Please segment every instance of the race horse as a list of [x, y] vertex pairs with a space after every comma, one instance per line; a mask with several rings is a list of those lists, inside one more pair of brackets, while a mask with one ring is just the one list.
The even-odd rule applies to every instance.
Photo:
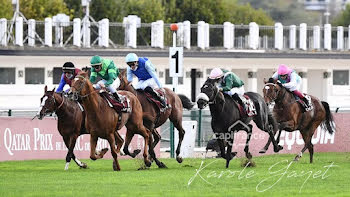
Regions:
[[[180, 94], [178, 95], [168, 88], [164, 88], [165, 92], [166, 99], [170, 106], [164, 112], [160, 112], [160, 110], [155, 103], [151, 101], [142, 90], [136, 90], [128, 81], [124, 70], [118, 76], [121, 82], [119, 89], [128, 91], [136, 95], [140, 102], [144, 113], [144, 124], [148, 129], [152, 131], [154, 142], [150, 146], [150, 154], [152, 158], [156, 163], [159, 168], [166, 168], [166, 165], [157, 159], [153, 149], [161, 139], [160, 135], [156, 129], [165, 123], [168, 118], [173, 123], [175, 128], [178, 130], [179, 138], [178, 144], [176, 150], [176, 159], [179, 164], [183, 161], [180, 155], [181, 146], [185, 133], [182, 124], [182, 120], [183, 108], [188, 109], [192, 109], [194, 104], [185, 96]], [[127, 148], [126, 143], [123, 149]]]
[[[119, 171], [120, 167], [117, 156], [123, 143], [123, 139], [119, 135], [117, 131], [121, 129], [125, 125], [127, 129], [126, 134], [125, 144], [130, 144], [133, 134], [139, 134], [144, 137], [144, 162], [146, 166], [150, 166], [151, 164], [148, 158], [148, 146], [150, 131], [143, 126], [143, 116], [141, 104], [136, 97], [132, 93], [125, 91], [118, 91], [119, 94], [126, 97], [130, 102], [131, 112], [126, 113], [118, 112], [111, 108], [108, 103], [94, 88], [88, 77], [88, 73], [81, 71], [74, 79], [71, 86], [71, 91], [74, 99], [80, 98], [86, 112], [85, 125], [91, 136], [90, 141], [91, 152], [89, 157], [93, 160], [103, 158], [95, 154], [98, 137], [105, 139], [107, 139], [110, 145], [112, 155], [114, 160], [113, 165], [113, 169]], [[128, 149], [124, 149], [125, 154], [135, 157], [135, 152], [133, 156]], [[114, 147], [117, 143], [117, 149]]]
[[[277, 143], [279, 140], [282, 129], [288, 132], [292, 132], [299, 129], [305, 144], [303, 148], [300, 153], [296, 156], [294, 160], [297, 161], [301, 158], [303, 153], [307, 149], [309, 150], [310, 158], [310, 163], [314, 162], [313, 161], [313, 155], [314, 151], [312, 141], [312, 137], [318, 126], [320, 126], [331, 134], [335, 131], [333, 123], [333, 118], [329, 106], [327, 102], [321, 101], [315, 97], [310, 95], [313, 106], [313, 109], [309, 111], [304, 111], [303, 107], [299, 103], [295, 97], [292, 92], [288, 91], [278, 80], [271, 78], [267, 81], [265, 81], [265, 85], [263, 89], [264, 98], [267, 104], [271, 104], [274, 100], [275, 104], [273, 110], [273, 114], [279, 124], [279, 133], [277, 137]], [[264, 148], [266, 151], [270, 143], [270, 139]]]
[[[58, 118], [58, 122], [57, 127], [59, 132], [62, 137], [65, 144], [68, 150], [66, 157], [66, 161], [65, 170], [68, 170], [71, 159], [73, 159], [78, 166], [82, 168], [87, 168], [87, 164], [82, 162], [76, 158], [73, 152], [77, 139], [80, 135], [84, 134], [88, 134], [88, 132], [85, 128], [85, 114], [79, 107], [77, 102], [72, 101], [59, 93], [55, 93], [55, 88], [51, 91], [47, 91], [47, 86], [45, 86], [44, 91], [44, 95], [40, 99], [41, 104], [38, 112], [36, 116], [40, 121], [47, 115], [55, 113]], [[108, 149], [104, 149], [99, 153], [101, 157], [105, 154]]]
[[[282, 149], [274, 139], [274, 134], [277, 130], [277, 125], [271, 114], [262, 96], [253, 92], [248, 92], [244, 93], [253, 101], [257, 112], [257, 115], [250, 117], [241, 115], [238, 103], [234, 101], [232, 97], [220, 91], [217, 86], [217, 80], [208, 78], [201, 88], [201, 92], [197, 98], [197, 104], [200, 109], [204, 108], [209, 104], [210, 111], [212, 116], [211, 125], [212, 129], [219, 144], [221, 155], [226, 161], [226, 168], [228, 168], [230, 161], [238, 152], [231, 152], [234, 141], [234, 133], [243, 130], [247, 132], [247, 137], [244, 150], [247, 158], [251, 160], [252, 156], [249, 150], [249, 143], [252, 133], [252, 125], [249, 123], [253, 120], [258, 128], [268, 133], [274, 145], [274, 151], [277, 152]], [[227, 141], [227, 149], [225, 155], [225, 148], [224, 141]]]

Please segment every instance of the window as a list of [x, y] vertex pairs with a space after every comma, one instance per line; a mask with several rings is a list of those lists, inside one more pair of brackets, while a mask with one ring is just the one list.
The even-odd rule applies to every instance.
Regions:
[[0, 68], [0, 84], [15, 84], [15, 77], [16, 79], [15, 72], [15, 68]]
[[[166, 72], [165, 83], [168, 84], [172, 84], [172, 77], [169, 76], [169, 69], [166, 69], [165, 72]], [[181, 84], [182, 86], [183, 82], [183, 77], [178, 77], [178, 84]]]
[[62, 74], [62, 68], [60, 67], [54, 67], [53, 70], [53, 84], [59, 84]]
[[333, 70], [333, 85], [349, 85], [349, 70]]
[[25, 84], [44, 84], [45, 82], [45, 69], [43, 68], [25, 68]]

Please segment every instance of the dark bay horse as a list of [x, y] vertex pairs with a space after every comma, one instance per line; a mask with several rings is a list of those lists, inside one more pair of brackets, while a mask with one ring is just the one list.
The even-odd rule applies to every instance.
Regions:
[[[314, 109], [304, 113], [302, 108], [292, 93], [282, 86], [282, 84], [272, 78], [271, 77], [267, 83], [265, 80], [265, 86], [263, 90], [264, 97], [265, 101], [269, 104], [274, 101], [275, 105], [273, 109], [273, 114], [279, 124], [279, 133], [277, 139], [278, 142], [282, 130], [290, 132], [297, 130], [299, 130], [303, 138], [305, 145], [299, 154], [295, 157], [295, 161], [299, 160], [306, 149], [308, 149], [310, 154], [310, 163], [314, 162], [313, 161], [313, 145], [311, 141], [314, 133], [319, 125], [326, 130], [331, 134], [335, 131], [333, 124], [333, 118], [331, 113], [327, 102], [321, 101], [315, 97], [310, 95]], [[270, 142], [269, 140], [265, 147], [266, 151], [270, 143]]]
[[[114, 109], [110, 107], [106, 100], [101, 97], [94, 89], [88, 77], [88, 73], [84, 72], [80, 72], [75, 78], [72, 83], [71, 89], [74, 98], [80, 98], [86, 112], [85, 125], [91, 136], [90, 141], [91, 150], [90, 157], [93, 160], [100, 159], [101, 157], [95, 155], [95, 151], [98, 137], [108, 140], [114, 160], [113, 165], [113, 169], [119, 171], [120, 169], [119, 163], [117, 159], [117, 153], [119, 152], [123, 142], [118, 133], [117, 130], [119, 130], [125, 125], [127, 129], [125, 144], [129, 144], [133, 135], [135, 134], [139, 134], [144, 137], [145, 141], [144, 153], [143, 153], [145, 165], [150, 166], [151, 164], [148, 158], [148, 146], [150, 131], [144, 127], [142, 118], [143, 114], [141, 105], [137, 98], [132, 93], [125, 91], [118, 91], [118, 93], [127, 97], [130, 101], [130, 106], [132, 110], [130, 113], [117, 113]], [[125, 153], [132, 156], [127, 149], [124, 149]], [[115, 147], [117, 140], [117, 150]]]
[[[42, 120], [45, 116], [49, 114], [56, 113], [58, 120], [58, 130], [60, 134], [63, 138], [65, 144], [68, 149], [66, 160], [65, 170], [68, 170], [71, 159], [73, 159], [78, 166], [82, 168], [87, 168], [87, 164], [82, 162], [76, 158], [73, 152], [77, 139], [80, 135], [84, 134], [88, 134], [88, 132], [85, 128], [85, 115], [76, 102], [66, 99], [61, 94], [55, 93], [55, 88], [51, 91], [47, 91], [47, 85], [44, 89], [44, 95], [40, 98], [41, 103], [40, 108], [36, 116], [38, 119]], [[102, 157], [108, 149], [103, 149], [100, 154]]]
[[[243, 130], [247, 132], [246, 144], [244, 150], [249, 161], [252, 157], [249, 151], [249, 143], [252, 133], [252, 125], [248, 124], [253, 120], [258, 128], [268, 133], [274, 144], [274, 151], [277, 152], [282, 149], [274, 139], [274, 131], [277, 131], [277, 126], [262, 96], [253, 92], [247, 92], [244, 94], [248, 95], [255, 105], [257, 111], [257, 115], [252, 117], [241, 117], [238, 106], [232, 97], [219, 91], [216, 80], [210, 79], [208, 78], [201, 88], [201, 92], [197, 99], [198, 108], [203, 109], [208, 103], [212, 117], [211, 126], [219, 144], [222, 155], [221, 155], [226, 161], [226, 168], [228, 168], [230, 160], [236, 155], [236, 152], [231, 152], [234, 141], [234, 133], [240, 130]], [[228, 142], [226, 154], [224, 154], [225, 152], [224, 140]]]
[[168, 118], [173, 123], [175, 128], [179, 131], [179, 141], [176, 150], [176, 160], [180, 163], [182, 162], [182, 158], [179, 156], [182, 142], [185, 134], [185, 131], [182, 126], [182, 120], [183, 108], [187, 109], [191, 109], [194, 104], [185, 96], [180, 94], [178, 95], [168, 88], [164, 88], [167, 100], [171, 107], [161, 114], [157, 108], [154, 103], [148, 100], [145, 94], [140, 91], [134, 89], [131, 83], [128, 82], [124, 70], [119, 75], [121, 83], [119, 89], [122, 90], [126, 90], [136, 95], [140, 102], [144, 113], [144, 125], [150, 130], [151, 130], [154, 138], [154, 142], [150, 146], [150, 154], [158, 166], [158, 167], [162, 168], [167, 167], [157, 159], [153, 149], [161, 139], [161, 135], [157, 132], [156, 128], [164, 124]]

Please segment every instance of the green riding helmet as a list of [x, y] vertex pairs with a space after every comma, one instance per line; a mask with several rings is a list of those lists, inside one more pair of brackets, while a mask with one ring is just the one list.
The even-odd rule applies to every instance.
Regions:
[[97, 56], [93, 56], [90, 61], [91, 66], [101, 65], [102, 63], [102, 58], [100, 56], [96, 55]]

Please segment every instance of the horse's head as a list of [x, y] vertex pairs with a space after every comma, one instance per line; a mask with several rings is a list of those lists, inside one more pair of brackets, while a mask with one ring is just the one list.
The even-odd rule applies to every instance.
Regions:
[[201, 88], [201, 92], [197, 97], [197, 104], [200, 109], [201, 109], [205, 108], [207, 104], [213, 103], [215, 99], [219, 92], [219, 91], [216, 85], [217, 85], [216, 80], [215, 80], [208, 78]]
[[87, 96], [93, 92], [93, 88], [92, 85], [89, 80], [87, 72], [82, 71], [78, 73], [78, 74], [74, 79], [72, 82], [70, 92], [73, 100], [77, 100], [82, 97], [86, 97]]
[[36, 117], [40, 120], [42, 120], [45, 115], [51, 114], [55, 112], [56, 101], [54, 97], [55, 87], [52, 91], [48, 91], [47, 89], [47, 86], [45, 86], [44, 90], [44, 94], [40, 99], [40, 107], [36, 115]]
[[126, 76], [126, 70], [122, 70], [118, 76], [118, 77], [120, 80], [120, 84], [119, 89], [122, 90], [126, 90], [128, 85], [129, 85], [129, 83]]
[[266, 103], [269, 104], [277, 99], [281, 89], [282, 89], [281, 83], [277, 80], [272, 79], [274, 78], [269, 78], [269, 80], [268, 81], [264, 80], [265, 85], [263, 89], [263, 93], [264, 97]]

